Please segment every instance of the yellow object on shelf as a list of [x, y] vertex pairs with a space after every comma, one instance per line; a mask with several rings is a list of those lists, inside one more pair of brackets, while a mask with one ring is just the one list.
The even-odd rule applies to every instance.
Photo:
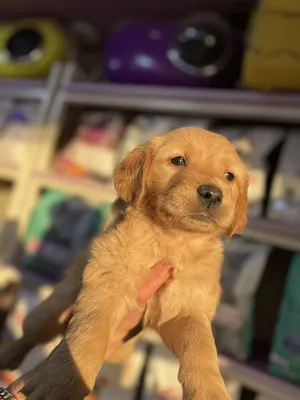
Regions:
[[262, 0], [258, 8], [253, 15], [249, 28], [248, 35], [248, 41], [243, 61], [242, 76], [242, 83], [244, 87], [248, 89], [268, 91], [300, 91], [300, 0]]
[[65, 33], [61, 26], [54, 21], [50, 20], [34, 19], [25, 19], [0, 23], [0, 78], [43, 78], [47, 76], [54, 62], [67, 60], [69, 52], [69, 44]]

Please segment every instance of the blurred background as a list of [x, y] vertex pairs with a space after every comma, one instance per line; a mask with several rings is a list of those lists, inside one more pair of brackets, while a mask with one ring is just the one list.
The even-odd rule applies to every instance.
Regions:
[[[249, 224], [244, 234], [226, 245], [222, 279], [223, 295], [214, 323], [214, 331], [220, 358], [220, 366], [233, 400], [295, 400], [300, 398], [300, 76], [300, 0], [225, 0], [145, 1], [131, 0], [117, 1], [75, 0], [71, 3], [54, 0], [1, 0], [0, 5], [0, 329], [2, 347], [20, 335], [24, 317], [33, 306], [51, 293], [52, 288], [77, 256], [105, 227], [115, 195], [112, 180], [113, 167], [137, 144], [177, 127], [191, 125], [213, 130], [229, 138], [249, 168], [250, 177], [249, 200]], [[181, 390], [177, 380], [178, 363], [153, 332], [145, 332], [132, 355], [122, 365], [105, 365], [99, 375], [93, 399], [108, 400], [181, 400]], [[45, 357], [60, 338], [30, 354], [18, 371], [0, 371], [0, 386], [5, 386]]]

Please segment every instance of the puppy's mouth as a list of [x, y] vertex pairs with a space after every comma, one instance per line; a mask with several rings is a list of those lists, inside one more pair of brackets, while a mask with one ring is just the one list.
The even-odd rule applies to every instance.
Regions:
[[199, 212], [201, 213], [196, 213], [192, 215], [193, 219], [195, 219], [199, 221], [210, 221], [214, 223], [215, 224], [217, 224], [217, 222], [215, 218], [210, 214], [205, 212]]

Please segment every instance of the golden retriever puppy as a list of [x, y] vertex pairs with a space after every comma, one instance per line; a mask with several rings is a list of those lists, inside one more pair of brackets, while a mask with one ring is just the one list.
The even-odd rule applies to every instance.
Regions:
[[128, 205], [123, 221], [97, 238], [92, 247], [92, 255], [83, 272], [82, 284], [74, 312], [64, 339], [45, 361], [28, 376], [22, 391], [28, 400], [82, 400], [93, 388], [97, 374], [102, 364], [110, 337], [127, 311], [134, 307], [136, 302], [136, 287], [154, 264], [163, 259], [173, 266], [173, 276], [170, 282], [161, 288], [148, 303], [144, 319], [144, 325], [156, 329], [165, 343], [180, 361], [179, 379], [183, 387], [184, 400], [224, 400], [229, 398], [219, 370], [217, 353], [210, 325], [220, 297], [220, 277], [223, 254], [222, 235], [228, 238], [244, 229], [246, 221], [248, 177], [246, 169], [231, 144], [222, 136], [197, 128], [183, 128], [166, 135], [154, 138], [144, 145], [139, 146], [126, 157], [115, 170], [115, 187], [118, 194]]

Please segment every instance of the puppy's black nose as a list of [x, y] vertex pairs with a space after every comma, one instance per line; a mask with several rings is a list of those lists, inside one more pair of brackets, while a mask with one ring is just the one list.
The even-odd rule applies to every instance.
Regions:
[[201, 202], [207, 206], [208, 208], [212, 207], [216, 207], [220, 206], [221, 203], [223, 198], [223, 195], [220, 189], [216, 187], [208, 185], [201, 185], [197, 190], [199, 197]]

